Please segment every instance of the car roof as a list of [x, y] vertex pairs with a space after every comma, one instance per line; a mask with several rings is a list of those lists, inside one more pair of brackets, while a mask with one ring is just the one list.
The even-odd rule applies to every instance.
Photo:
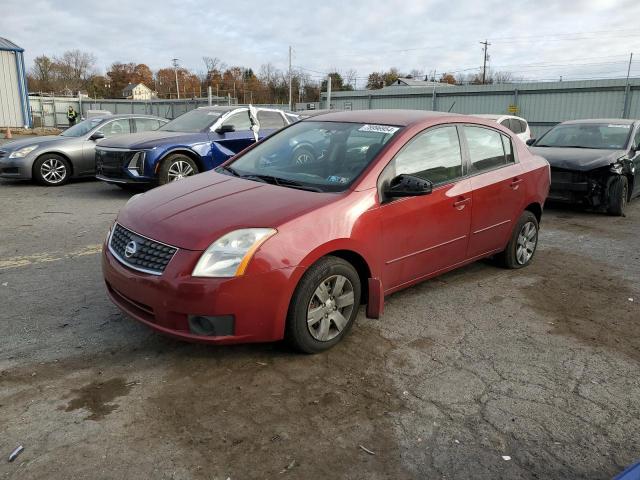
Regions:
[[509, 114], [470, 114], [470, 115], [475, 117], [489, 119], [494, 120], [510, 118], [521, 120], [526, 122], [526, 119], [523, 118], [515, 115]]
[[309, 120], [318, 121], [322, 121], [381, 124], [400, 126], [407, 126], [415, 123], [429, 120], [440, 117], [461, 117], [468, 118], [468, 116], [443, 112], [420, 110], [381, 109], [379, 110], [364, 110], [335, 112], [318, 115], [310, 118]]
[[561, 123], [564, 124], [578, 124], [601, 123], [605, 123], [627, 125], [632, 125], [640, 120], [634, 119], [630, 119], [608, 118], [602, 118], [600, 119], [588, 119], [570, 120]]
[[87, 119], [93, 120], [97, 119], [102, 120], [114, 119], [123, 118], [147, 118], [167, 120], [165, 118], [153, 115], [143, 114], [112, 114], [108, 115], [102, 115], [92, 116]]

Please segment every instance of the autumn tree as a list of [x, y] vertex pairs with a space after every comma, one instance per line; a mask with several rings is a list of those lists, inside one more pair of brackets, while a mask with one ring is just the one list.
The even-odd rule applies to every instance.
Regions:
[[456, 79], [452, 74], [448, 73], [443, 73], [438, 81], [441, 83], [451, 84], [452, 85], [456, 84]]

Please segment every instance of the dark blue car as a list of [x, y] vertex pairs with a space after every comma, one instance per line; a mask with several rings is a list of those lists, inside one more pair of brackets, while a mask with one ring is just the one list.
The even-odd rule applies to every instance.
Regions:
[[[248, 107], [231, 107], [202, 107], [188, 112], [176, 118], [155, 131], [114, 137], [100, 141], [96, 148], [96, 177], [103, 181], [125, 187], [146, 184], [164, 184], [214, 168], [245, 148], [255, 141], [254, 133], [251, 129], [252, 121]], [[256, 108], [259, 127], [258, 140], [266, 136], [296, 120], [295, 116], [274, 109]]]

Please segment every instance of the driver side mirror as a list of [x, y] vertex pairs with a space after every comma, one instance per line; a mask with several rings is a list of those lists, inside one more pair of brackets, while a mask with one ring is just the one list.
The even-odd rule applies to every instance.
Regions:
[[89, 137], [89, 140], [97, 141], [98, 140], [105, 138], [104, 132], [96, 131]]
[[388, 186], [384, 190], [384, 195], [390, 198], [419, 196], [429, 194], [432, 192], [432, 182], [413, 175], [401, 174], [392, 179]]
[[535, 138], [530, 138], [526, 140], [526, 144], [527, 146], [531, 146], [535, 143], [537, 139]]
[[234, 125], [228, 124], [224, 124], [214, 131], [217, 133], [220, 134], [235, 132], [235, 128]]

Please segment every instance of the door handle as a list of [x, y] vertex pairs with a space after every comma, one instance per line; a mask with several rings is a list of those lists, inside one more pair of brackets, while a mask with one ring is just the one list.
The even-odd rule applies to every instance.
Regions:
[[453, 203], [454, 208], [458, 209], [456, 210], [461, 210], [465, 208], [466, 204], [470, 203], [472, 198], [468, 198], [461, 196]]
[[520, 177], [515, 177], [512, 181], [510, 185], [511, 188], [517, 191], [519, 184], [523, 182], [523, 179], [519, 178]]

